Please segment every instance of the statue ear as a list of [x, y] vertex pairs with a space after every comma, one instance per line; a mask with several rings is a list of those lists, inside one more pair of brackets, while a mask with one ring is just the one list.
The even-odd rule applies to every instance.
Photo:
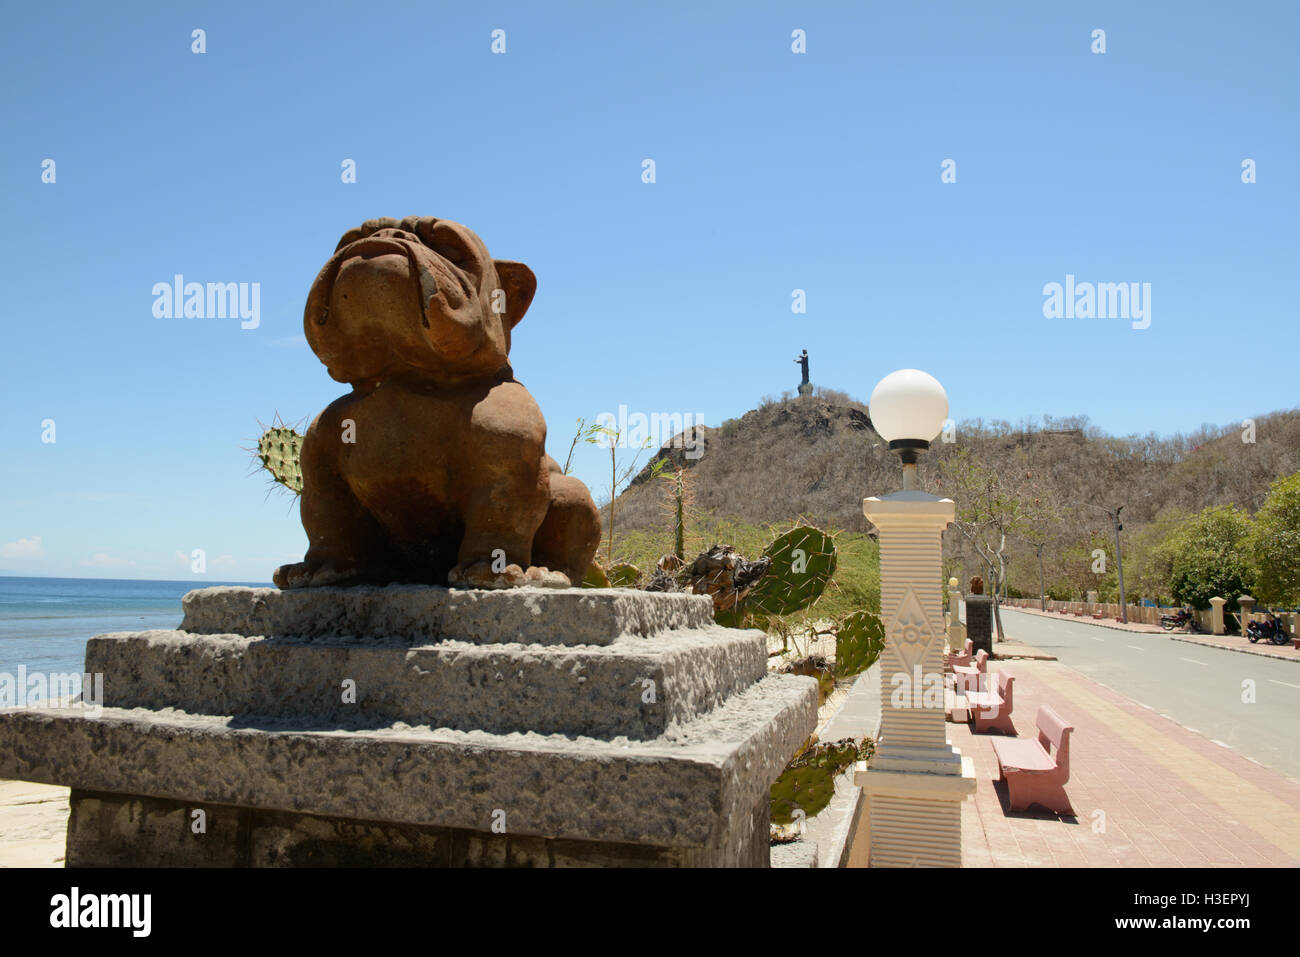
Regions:
[[494, 265], [506, 298], [506, 311], [509, 327], [513, 328], [523, 317], [530, 305], [536, 290], [536, 277], [528, 266], [520, 262], [501, 260], [496, 260]]

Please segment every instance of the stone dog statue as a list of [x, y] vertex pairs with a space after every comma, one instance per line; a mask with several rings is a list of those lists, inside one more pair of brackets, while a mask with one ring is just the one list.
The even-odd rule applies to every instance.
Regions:
[[511, 331], [528, 309], [536, 288], [535, 274], [523, 263], [492, 259], [480, 237], [462, 224], [430, 217], [373, 219], [345, 233], [313, 284], [304, 310], [306, 340], [333, 378], [353, 387], [318, 415], [303, 438], [301, 516], [310, 544], [304, 561], [278, 567], [273, 580], [281, 588], [399, 582], [446, 584], [461, 587], [504, 587], [532, 583], [562, 587], [582, 581], [600, 538], [600, 518], [588, 490], [545, 453], [546, 425], [537, 403], [515, 378], [508, 359]]

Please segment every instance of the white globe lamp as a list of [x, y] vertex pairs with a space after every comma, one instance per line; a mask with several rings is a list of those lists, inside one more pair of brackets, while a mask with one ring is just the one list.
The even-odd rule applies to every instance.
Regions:
[[916, 466], [918, 453], [928, 449], [932, 441], [941, 433], [949, 411], [948, 397], [941, 384], [928, 373], [914, 369], [902, 369], [887, 375], [875, 387], [869, 399], [869, 414], [875, 430], [888, 444], [890, 450], [898, 452], [903, 464], [903, 490], [917, 489]]

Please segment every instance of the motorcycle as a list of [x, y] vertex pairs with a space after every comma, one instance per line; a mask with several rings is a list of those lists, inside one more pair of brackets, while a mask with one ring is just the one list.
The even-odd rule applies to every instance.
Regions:
[[1176, 614], [1166, 614], [1161, 616], [1160, 623], [1162, 628], [1167, 631], [1186, 626], [1194, 621], [1193, 616], [1189, 610], [1184, 608], [1179, 610]]
[[1269, 613], [1263, 621], [1250, 621], [1247, 625], [1247, 638], [1252, 643], [1264, 640], [1276, 645], [1286, 644], [1289, 639], [1285, 632], [1279, 619]]

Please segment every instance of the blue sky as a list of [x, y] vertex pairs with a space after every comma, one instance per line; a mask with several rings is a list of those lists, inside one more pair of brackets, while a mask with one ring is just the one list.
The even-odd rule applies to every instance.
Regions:
[[[1108, 432], [1174, 432], [1294, 406], [1298, 205], [1296, 5], [1236, 3], [556, 3], [537, 4], [39, 4], [9, 10], [0, 43], [3, 205], [9, 226], [0, 240], [3, 414], [0, 427], [0, 573], [184, 579], [194, 548], [207, 553], [207, 578], [260, 581], [306, 548], [295, 505], [252, 472], [247, 448], [272, 416], [307, 420], [342, 392], [301, 340], [302, 309], [310, 283], [343, 231], [371, 216], [436, 215], [474, 227], [497, 257], [525, 260], [539, 277], [537, 297], [514, 337], [512, 363], [549, 420], [551, 453], [563, 460], [577, 418], [628, 410], [700, 414], [712, 426], [797, 383], [796, 353], [809, 349], [813, 381], [866, 398], [877, 379], [897, 367], [923, 367], [946, 385], [954, 418], [1086, 414]], [[155, 319], [151, 287], [179, 273], [189, 281], [260, 283], [260, 325], [244, 330], [237, 319]], [[1045, 319], [1043, 287], [1070, 274], [1079, 281], [1151, 283], [1151, 326], [1136, 330], [1124, 319]], [[585, 447], [576, 470], [601, 498], [608, 481], [601, 451]], [[806, 290], [807, 313], [791, 312], [792, 290]], [[193, 29], [206, 30], [206, 54], [191, 53]], [[807, 53], [792, 53], [792, 30], [806, 30]], [[341, 183], [343, 160], [356, 160], [357, 183]], [[1106, 53], [1091, 53], [1093, 29], [1106, 30]], [[1257, 162], [1257, 183], [1240, 181], [1245, 158]], [[944, 159], [956, 161], [956, 183], [940, 182]], [[506, 53], [492, 53], [492, 30], [505, 30]], [[656, 183], [641, 181], [645, 158], [655, 160]], [[55, 160], [55, 183], [42, 183], [43, 160]], [[45, 419], [55, 420], [55, 443], [41, 442]]]

